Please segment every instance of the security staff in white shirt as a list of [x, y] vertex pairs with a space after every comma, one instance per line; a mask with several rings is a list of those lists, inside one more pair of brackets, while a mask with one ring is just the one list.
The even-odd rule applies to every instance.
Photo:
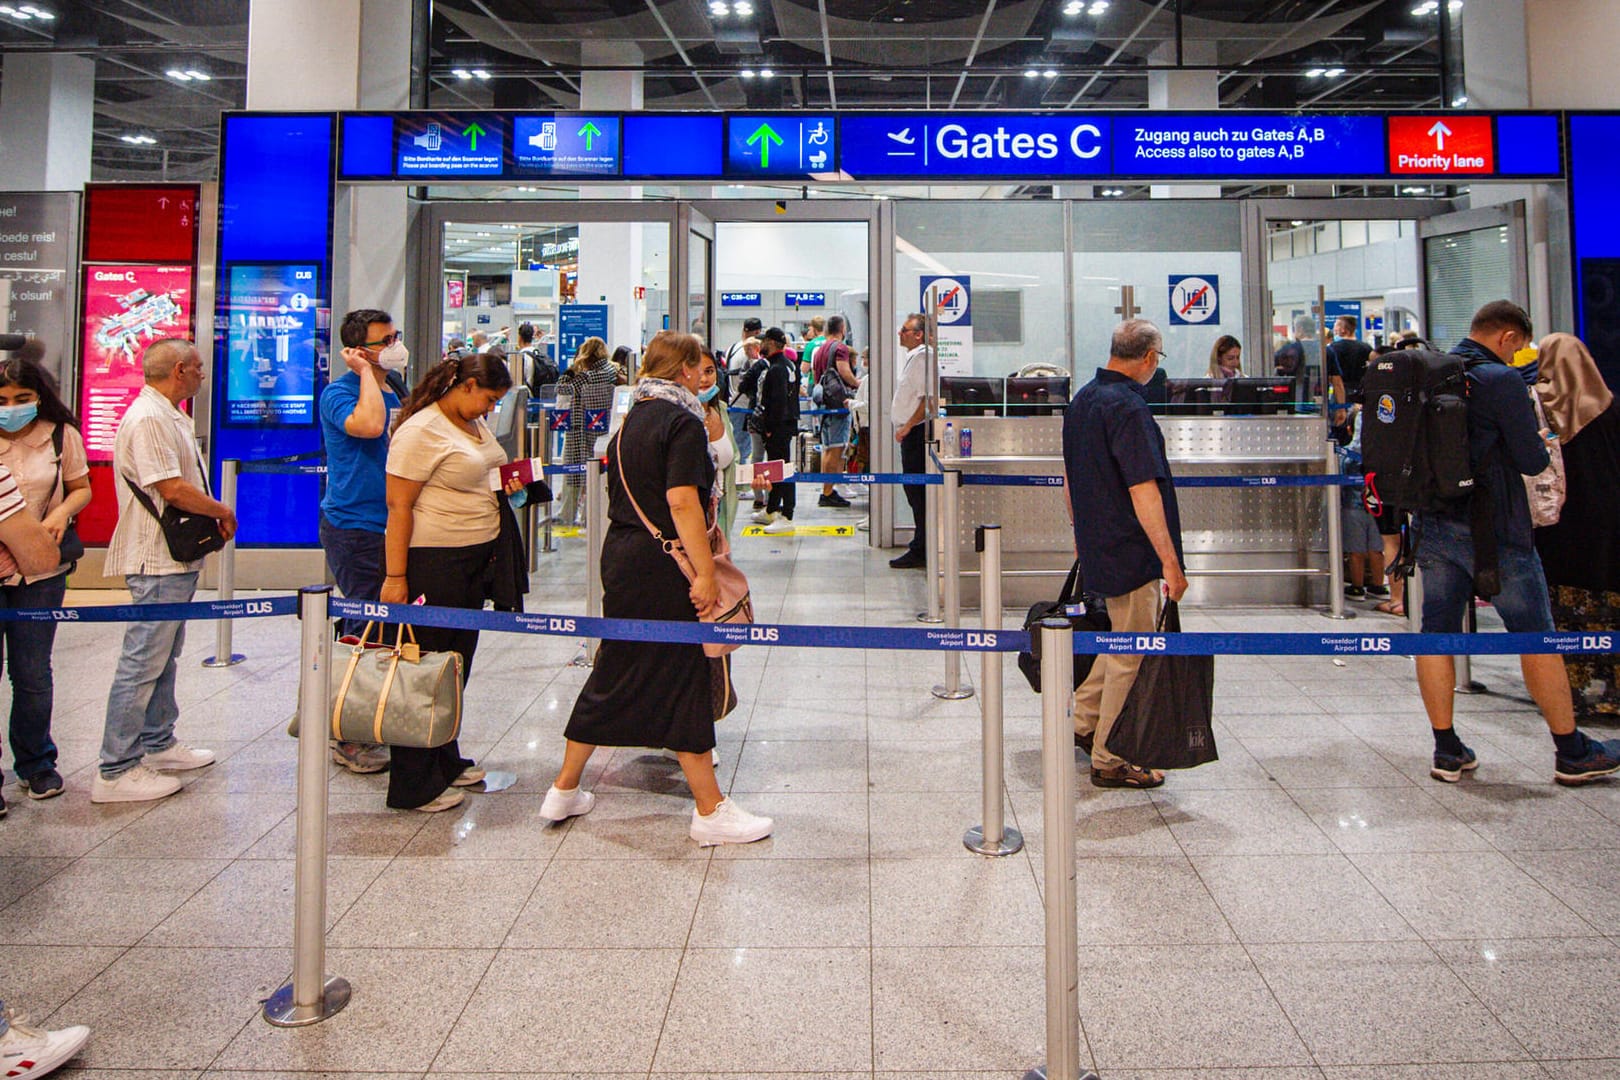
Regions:
[[[899, 330], [900, 346], [906, 351], [892, 397], [890, 414], [895, 426], [895, 439], [900, 445], [902, 471], [906, 473], [924, 473], [926, 465], [926, 427], [925, 423], [926, 379], [928, 351], [925, 341], [926, 317], [918, 312], [907, 316]], [[926, 565], [926, 488], [922, 485], [905, 485], [904, 490], [914, 521], [913, 537], [906, 551], [889, 562], [895, 569], [921, 568]]]

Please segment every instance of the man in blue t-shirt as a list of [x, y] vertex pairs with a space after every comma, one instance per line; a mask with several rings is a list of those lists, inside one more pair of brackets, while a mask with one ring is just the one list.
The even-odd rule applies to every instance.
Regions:
[[[341, 357], [349, 370], [327, 386], [320, 397], [319, 410], [327, 462], [327, 486], [321, 504], [319, 534], [328, 566], [345, 599], [377, 600], [385, 575], [384, 548], [387, 514], [385, 494], [389, 422], [401, 403], [388, 385], [388, 373], [403, 371], [410, 356], [388, 313], [373, 308], [348, 312], [339, 329]], [[385, 749], [364, 744], [334, 743], [333, 758], [353, 772], [379, 772], [389, 760]], [[344, 633], [360, 633], [364, 623], [346, 619]]]
[[[1488, 303], [1474, 315], [1468, 336], [1451, 351], [1467, 363], [1469, 455], [1477, 489], [1490, 497], [1497, 543], [1500, 592], [1490, 598], [1509, 632], [1540, 633], [1555, 630], [1548, 591], [1533, 535], [1524, 478], [1545, 470], [1549, 456], [1521, 375], [1507, 362], [1533, 338], [1530, 317], [1520, 306], [1506, 300]], [[1415, 517], [1419, 538], [1417, 556], [1423, 587], [1422, 632], [1458, 633], [1476, 591], [1473, 534], [1467, 510], [1452, 513], [1422, 512]], [[1543, 714], [1555, 743], [1555, 781], [1574, 786], [1620, 771], [1620, 740], [1596, 741], [1577, 730], [1563, 657], [1549, 654], [1520, 656], [1524, 683]], [[1452, 656], [1416, 657], [1418, 684], [1436, 742], [1430, 776], [1447, 783], [1478, 767], [1475, 753], [1460, 741], [1453, 728], [1454, 665]]]
[[[1063, 440], [1067, 500], [1086, 591], [1105, 597], [1113, 631], [1149, 633], [1157, 623], [1161, 589], [1178, 602], [1188, 589], [1182, 565], [1179, 513], [1163, 436], [1142, 392], [1163, 355], [1161, 331], [1150, 321], [1135, 319], [1121, 323], [1113, 332], [1108, 363], [1074, 396], [1065, 413]], [[1091, 782], [1098, 787], [1150, 788], [1163, 784], [1164, 773], [1127, 762], [1106, 750], [1108, 736], [1133, 685], [1142, 659], [1140, 655], [1101, 655], [1074, 696], [1076, 742], [1091, 755]]]

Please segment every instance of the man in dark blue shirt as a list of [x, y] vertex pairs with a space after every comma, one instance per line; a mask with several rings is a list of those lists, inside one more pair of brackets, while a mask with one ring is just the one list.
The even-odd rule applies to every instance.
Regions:
[[[1182, 569], [1179, 513], [1162, 434], [1142, 393], [1163, 355], [1161, 331], [1147, 320], [1128, 320], [1113, 331], [1108, 363], [1075, 395], [1065, 414], [1063, 437], [1067, 499], [1086, 590], [1105, 597], [1114, 631], [1151, 633], [1157, 622], [1161, 584], [1172, 600], [1180, 600], [1188, 586]], [[1105, 744], [1136, 677], [1141, 655], [1099, 656], [1086, 679], [1075, 693], [1076, 742], [1091, 755], [1091, 779], [1096, 786], [1146, 788], [1163, 784], [1163, 772], [1143, 769], [1108, 752]]]
[[[1549, 456], [1521, 375], [1507, 362], [1532, 339], [1531, 319], [1521, 307], [1506, 300], [1482, 306], [1472, 320], [1469, 336], [1452, 351], [1467, 363], [1469, 454], [1477, 489], [1491, 500], [1498, 553], [1500, 592], [1491, 599], [1509, 632], [1553, 632], [1549, 593], [1533, 537], [1524, 477], [1538, 474], [1548, 466]], [[1458, 633], [1475, 594], [1474, 541], [1467, 510], [1451, 513], [1426, 512], [1417, 515], [1418, 561], [1423, 587], [1422, 631], [1426, 633]], [[1555, 743], [1555, 781], [1573, 786], [1620, 771], [1620, 740], [1594, 741], [1577, 729], [1562, 656], [1526, 655], [1520, 657], [1525, 684], [1544, 716]], [[1416, 661], [1419, 686], [1436, 741], [1431, 777], [1453, 783], [1478, 766], [1476, 754], [1459, 740], [1453, 726], [1454, 663], [1451, 656], [1419, 656]]]

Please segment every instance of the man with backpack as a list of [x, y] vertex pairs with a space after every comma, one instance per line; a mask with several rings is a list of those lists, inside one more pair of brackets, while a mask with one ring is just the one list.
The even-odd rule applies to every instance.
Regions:
[[559, 369], [549, 356], [544, 346], [535, 344], [535, 329], [532, 323], [524, 322], [518, 326], [519, 358], [522, 381], [527, 385], [532, 399], [538, 400], [542, 386], [556, 385], [560, 377]]
[[[799, 381], [796, 366], [787, 356], [785, 332], [772, 326], [760, 336], [761, 350], [767, 363], [759, 378], [755, 410], [750, 419], [755, 422], [756, 435], [763, 440], [765, 459], [791, 461], [800, 415]], [[792, 532], [796, 501], [796, 485], [789, 482], [772, 484], [766, 509], [754, 515], [754, 521], [765, 526], [765, 532], [776, 534]]]
[[[843, 472], [845, 448], [849, 442], [851, 418], [847, 411], [838, 414], [833, 410], [846, 410], [858, 386], [849, 349], [845, 341], [847, 322], [844, 316], [836, 314], [827, 319], [823, 343], [812, 353], [812, 363], [821, 391], [820, 405], [830, 413], [821, 417], [820, 434], [823, 451], [821, 472], [837, 475]], [[824, 487], [818, 503], [820, 507], [847, 508], [852, 504], [829, 482]]]
[[[1486, 304], [1474, 315], [1468, 336], [1447, 356], [1421, 350], [1400, 350], [1377, 359], [1367, 372], [1363, 395], [1374, 418], [1363, 428], [1363, 452], [1370, 497], [1384, 499], [1384, 510], [1413, 508], [1417, 564], [1423, 575], [1423, 633], [1458, 633], [1475, 594], [1492, 601], [1509, 632], [1541, 633], [1554, 631], [1547, 586], [1534, 544], [1524, 477], [1541, 473], [1550, 461], [1522, 378], [1507, 362], [1533, 338], [1529, 315], [1516, 304], [1503, 300]], [[1520, 657], [1525, 685], [1544, 716], [1556, 746], [1554, 779], [1562, 785], [1578, 785], [1620, 771], [1620, 740], [1594, 741], [1577, 729], [1562, 656], [1526, 655]], [[1416, 661], [1419, 687], [1436, 742], [1430, 776], [1453, 783], [1478, 766], [1477, 755], [1458, 738], [1453, 726], [1454, 664], [1452, 656], [1419, 656]]]

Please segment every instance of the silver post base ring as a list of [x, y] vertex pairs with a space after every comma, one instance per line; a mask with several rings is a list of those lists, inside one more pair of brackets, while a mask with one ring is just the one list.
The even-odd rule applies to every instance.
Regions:
[[1472, 695], [1487, 693], [1488, 689], [1484, 684], [1474, 680], [1470, 680], [1465, 683], [1461, 683], [1454, 687], [1454, 691], [1461, 694]]
[[985, 841], [983, 825], [975, 825], [967, 830], [963, 837], [963, 844], [968, 850], [981, 855], [996, 857], [1012, 855], [1023, 849], [1025, 840], [1016, 828], [1004, 827], [1000, 843], [989, 843]]
[[[1047, 1080], [1047, 1073], [1045, 1065], [1032, 1069], [1025, 1074], [1023, 1080]], [[1098, 1074], [1088, 1070], [1080, 1074], [1079, 1080], [1099, 1080]]]
[[959, 687], [954, 690], [948, 688], [943, 685], [935, 685], [931, 691], [934, 697], [945, 700], [963, 700], [974, 696], [974, 690], [968, 687]]
[[210, 656], [201, 661], [201, 666], [212, 668], [222, 668], [237, 665], [246, 659], [245, 655], [233, 653], [223, 660], [216, 656]]
[[944, 622], [943, 615], [931, 615], [926, 612], [920, 612], [917, 616], [917, 621], [930, 624], [939, 624]]
[[1356, 618], [1356, 613], [1347, 611], [1336, 614], [1329, 610], [1319, 613], [1325, 618], [1336, 620], [1347, 620]]
[[273, 1026], [289, 1028], [307, 1026], [324, 1021], [342, 1010], [351, 1000], [351, 987], [347, 980], [339, 976], [328, 976], [319, 1003], [312, 1007], [302, 1008], [293, 1004], [293, 987], [291, 982], [283, 986], [264, 1002], [262, 1013], [263, 1019]]

